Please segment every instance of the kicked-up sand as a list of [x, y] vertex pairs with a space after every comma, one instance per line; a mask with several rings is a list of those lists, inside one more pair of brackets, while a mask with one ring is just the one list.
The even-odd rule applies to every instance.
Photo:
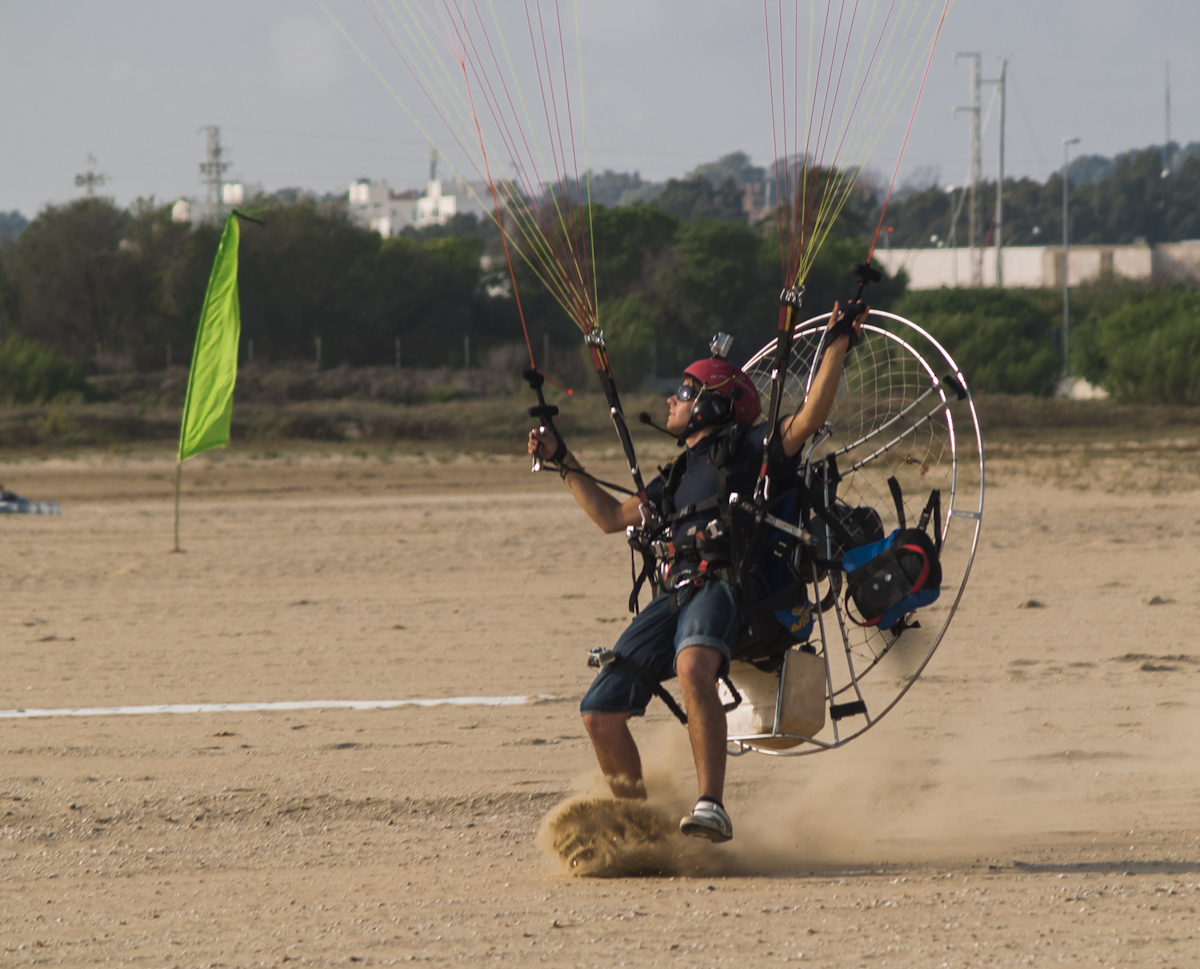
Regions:
[[[728, 797], [736, 839], [721, 847], [679, 838], [674, 826], [696, 791], [685, 733], [658, 703], [635, 728], [647, 761], [648, 805], [606, 804], [576, 707], [590, 680], [586, 650], [612, 641], [625, 624], [630, 564], [623, 539], [599, 535], [552, 475], [531, 475], [519, 458], [379, 459], [342, 452], [253, 460], [235, 451], [186, 465], [181, 554], [171, 554], [173, 463], [166, 457], [87, 457], [3, 465], [3, 485], [32, 498], [61, 500], [63, 516], [0, 518], [5, 567], [0, 711], [523, 696], [518, 703], [0, 718], [0, 966], [284, 966], [370, 965], [737, 966], [798, 962], [821, 966], [1197, 965], [1200, 858], [1199, 495], [1165, 455], [1149, 474], [1144, 457], [1110, 454], [1094, 469], [1069, 456], [1007, 457], [992, 464], [980, 553], [957, 617], [925, 674], [895, 711], [843, 750], [790, 760], [748, 755], [731, 761]], [[619, 481], [620, 465], [594, 455], [588, 467]]]

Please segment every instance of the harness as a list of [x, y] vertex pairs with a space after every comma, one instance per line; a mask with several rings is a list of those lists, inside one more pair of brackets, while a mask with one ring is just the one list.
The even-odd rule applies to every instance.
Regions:
[[[729, 504], [730, 494], [745, 494], [753, 487], [755, 468], [747, 464], [734, 465], [734, 457], [750, 425], [731, 423], [710, 436], [709, 458], [717, 469], [717, 489], [715, 494], [701, 501], [682, 506], [675, 505], [675, 494], [687, 470], [687, 455], [681, 455], [659, 469], [663, 482], [662, 499], [651, 523], [641, 528], [629, 528], [628, 536], [631, 549], [642, 556], [642, 571], [635, 576], [629, 602], [630, 612], [637, 613], [641, 589], [649, 580], [655, 596], [670, 593], [673, 597], [673, 611], [677, 613], [677, 590], [688, 583], [703, 584], [709, 576], [732, 580], [730, 568], [734, 562], [732, 520]], [[678, 522], [704, 512], [714, 513], [708, 522], [691, 526], [680, 536], [672, 535]], [[674, 566], [680, 560], [698, 563], [688, 572], [678, 572]]]
[[[681, 506], [676, 504], [676, 493], [688, 465], [684, 455], [662, 468], [663, 494], [653, 526], [629, 529], [630, 546], [644, 558], [642, 572], [635, 576], [629, 609], [636, 612], [638, 596], [648, 580], [656, 595], [671, 595], [673, 611], [678, 611], [678, 595], [685, 587], [702, 585], [711, 577], [729, 581], [742, 605], [745, 621], [733, 654], [736, 658], [777, 663], [785, 650], [804, 638], [808, 625], [796, 622], [807, 603], [808, 562], [832, 565], [829, 549], [821, 548], [809, 531], [794, 524], [798, 519], [807, 525], [809, 509], [824, 511], [825, 478], [831, 475], [836, 485], [836, 461], [823, 462], [816, 484], [807, 487], [798, 477], [785, 490], [765, 504], [770, 517], [784, 527], [757, 527], [749, 496], [753, 493], [759, 467], [755, 462], [737, 459], [740, 446], [751, 427], [745, 423], [725, 426], [712, 435], [708, 457], [717, 470], [717, 492], [706, 499]], [[828, 516], [842, 550], [861, 544], [836, 514]], [[672, 535], [678, 522], [710, 512], [679, 535]]]

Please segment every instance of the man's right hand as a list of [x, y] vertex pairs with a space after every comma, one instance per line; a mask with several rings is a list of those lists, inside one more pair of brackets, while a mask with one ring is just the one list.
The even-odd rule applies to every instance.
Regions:
[[543, 461], [551, 461], [559, 446], [559, 441], [555, 434], [543, 426], [530, 431], [527, 449], [529, 454], [537, 457]]
[[[598, 486], [592, 478], [585, 473], [564, 474], [564, 478], [574, 497], [592, 520], [606, 533], [615, 533], [643, 523], [640, 497], [634, 496], [622, 503]], [[543, 426], [530, 431], [527, 449], [528, 453], [542, 461], [552, 461], [562, 444], [556, 434]], [[564, 447], [559, 461], [560, 467], [582, 472], [582, 467], [577, 459]]]

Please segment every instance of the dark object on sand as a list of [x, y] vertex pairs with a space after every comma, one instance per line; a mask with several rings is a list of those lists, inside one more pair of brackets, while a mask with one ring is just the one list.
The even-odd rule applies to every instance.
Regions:
[[0, 489], [0, 514], [28, 514], [61, 515], [61, 508], [58, 502], [44, 502], [32, 501], [7, 490]]

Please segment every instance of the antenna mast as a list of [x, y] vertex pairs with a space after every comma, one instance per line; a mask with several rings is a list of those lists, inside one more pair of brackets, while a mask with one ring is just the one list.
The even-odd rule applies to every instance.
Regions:
[[201, 182], [206, 188], [205, 220], [214, 223], [219, 222], [223, 215], [223, 203], [222, 190], [224, 173], [232, 164], [221, 160], [225, 150], [220, 143], [220, 130], [218, 126], [206, 126], [198, 130], [205, 132], [206, 148], [206, 161], [198, 165], [202, 176]]
[[77, 174], [74, 180], [75, 185], [84, 189], [88, 197], [93, 196], [96, 188], [104, 186], [107, 180], [107, 175], [95, 171], [97, 160], [93, 153], [89, 153], [87, 157], [88, 163], [88, 169], [85, 173]]

